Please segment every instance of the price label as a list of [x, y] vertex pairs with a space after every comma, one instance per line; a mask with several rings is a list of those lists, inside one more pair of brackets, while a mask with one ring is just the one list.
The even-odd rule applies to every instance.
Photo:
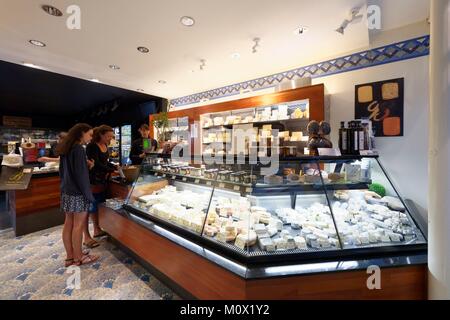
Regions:
[[211, 186], [212, 184], [212, 182], [211, 181], [207, 181], [206, 184], [206, 185]]
[[219, 188], [225, 188], [225, 184], [224, 183], [220, 183], [219, 186]]
[[252, 188], [246, 188], [246, 193], [252, 193], [253, 189], [252, 191]]
[[183, 177], [182, 181], [186, 182], [187, 180], [187, 178], [185, 177]]
[[176, 176], [174, 174], [171, 178], [173, 179], [171, 180], [175, 180], [176, 178]]
[[237, 186], [234, 186], [233, 190], [235, 191], [239, 191], [240, 190], [240, 186], [236, 185]]
[[200, 180], [199, 179], [195, 179], [195, 184], [199, 184]]
[[162, 177], [165, 178], [166, 176], [166, 174], [163, 174]]

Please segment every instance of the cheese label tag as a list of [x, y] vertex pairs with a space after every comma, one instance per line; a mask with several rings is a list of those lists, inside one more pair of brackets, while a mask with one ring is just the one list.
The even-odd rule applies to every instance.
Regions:
[[185, 182], [187, 181], [187, 178], [185, 177], [184, 176], [182, 180]]
[[195, 184], [199, 184], [200, 180], [199, 179], [195, 179]]
[[219, 186], [219, 188], [225, 188], [225, 184], [224, 183], [220, 183]]
[[233, 189], [235, 190], [233, 191], [239, 191], [240, 190], [240, 186], [236, 185], [236, 187], [235, 185]]

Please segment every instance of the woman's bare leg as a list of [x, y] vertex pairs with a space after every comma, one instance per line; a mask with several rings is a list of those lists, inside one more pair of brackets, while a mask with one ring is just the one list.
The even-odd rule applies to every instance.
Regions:
[[84, 228], [83, 226], [84, 242], [85, 244], [90, 243], [94, 241], [95, 241], [92, 237], [89, 230], [89, 216], [93, 215], [88, 213], [85, 219]]
[[73, 220], [73, 213], [65, 213], [65, 220], [62, 234], [62, 238], [64, 245], [66, 251], [67, 259], [73, 259], [74, 255], [73, 248], [72, 240]]
[[97, 213], [93, 213], [91, 214], [91, 218], [93, 222], [94, 230], [94, 236], [101, 234], [104, 231], [100, 228], [99, 221], [99, 216], [98, 211]]
[[80, 261], [82, 258], [82, 254], [83, 256], [82, 250], [83, 232], [85, 228], [88, 213], [87, 212], [84, 212], [80, 213], [74, 213], [73, 216], [73, 225], [72, 236], [73, 256], [75, 261]]

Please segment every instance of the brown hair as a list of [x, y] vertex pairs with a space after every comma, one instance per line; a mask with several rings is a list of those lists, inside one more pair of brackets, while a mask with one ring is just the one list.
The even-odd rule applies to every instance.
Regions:
[[141, 125], [139, 130], [142, 130], [149, 131], [150, 129], [148, 125], [149, 124], [143, 124]]
[[79, 123], [72, 127], [67, 134], [67, 135], [57, 147], [57, 154], [62, 155], [67, 155], [71, 150], [75, 144], [81, 142], [81, 141], [83, 134], [87, 132], [93, 128], [89, 125], [84, 123]]
[[101, 125], [101, 126], [94, 128], [93, 141], [97, 143], [98, 142], [100, 141], [103, 135], [109, 132], [114, 132], [113, 128], [109, 126], [105, 125]]

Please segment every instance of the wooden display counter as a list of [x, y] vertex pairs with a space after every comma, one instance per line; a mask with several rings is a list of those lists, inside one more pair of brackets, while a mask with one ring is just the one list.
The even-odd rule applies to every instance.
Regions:
[[[199, 299], [314, 299], [427, 299], [427, 275], [426, 256], [389, 258], [349, 262], [341, 261], [294, 265], [251, 269], [230, 261], [194, 244], [188, 249], [184, 241], [177, 240], [177, 235], [170, 239], [159, 232], [171, 233], [151, 223], [135, 217], [124, 211], [116, 211], [100, 206], [100, 223], [102, 228], [139, 260], [151, 266], [151, 269], [175, 290]], [[371, 263], [379, 265], [381, 269], [381, 290], [369, 290], [367, 286], [368, 275], [366, 269]], [[297, 269], [293, 274], [290, 270]]]
[[6, 200], [7, 208], [11, 221], [16, 236], [20, 236], [49, 228], [55, 226], [60, 225], [64, 223], [64, 216], [60, 211], [60, 180], [58, 172], [53, 174], [33, 175], [26, 189], [20, 190], [6, 190]]

